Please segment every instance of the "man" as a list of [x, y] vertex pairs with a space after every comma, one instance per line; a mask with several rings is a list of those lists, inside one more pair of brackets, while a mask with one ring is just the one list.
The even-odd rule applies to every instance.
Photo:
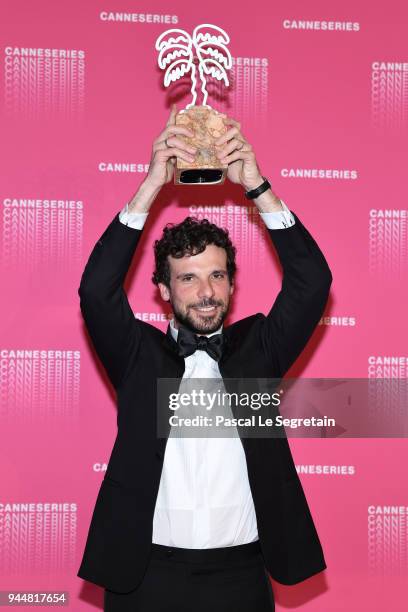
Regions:
[[172, 179], [176, 157], [192, 160], [195, 152], [180, 136], [191, 135], [186, 127], [174, 125], [177, 109], [173, 106], [167, 125], [154, 143], [148, 175], [129, 204], [115, 217], [94, 248], [82, 276], [80, 287], [81, 309], [91, 338], [118, 396], [118, 434], [97, 499], [78, 576], [105, 587], [105, 612], [205, 612], [269, 612], [275, 608], [268, 574], [283, 584], [297, 583], [326, 568], [321, 546], [292, 458], [287, 439], [213, 438], [157, 438], [156, 392], [158, 378], [282, 378], [307, 343], [325, 307], [332, 277], [324, 256], [296, 215], [275, 195], [262, 176], [253, 151], [234, 119], [224, 119], [229, 130], [217, 140], [218, 156], [228, 167], [228, 179], [241, 185], [257, 207], [283, 267], [283, 286], [267, 316], [260, 312], [224, 327], [234, 289], [235, 251], [226, 231], [208, 222], [188, 218], [178, 225], [166, 226], [161, 240], [155, 242], [156, 267], [152, 280], [159, 288], [162, 300], [170, 301], [174, 315], [165, 333], [135, 318], [122, 286], [139, 241], [148, 212], [161, 187]]

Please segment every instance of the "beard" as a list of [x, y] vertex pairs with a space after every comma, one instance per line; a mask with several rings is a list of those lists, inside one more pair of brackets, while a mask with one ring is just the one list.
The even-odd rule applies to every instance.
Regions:
[[[186, 312], [183, 312], [170, 300], [175, 318], [179, 325], [183, 325], [195, 334], [210, 334], [218, 330], [218, 329], [224, 321], [228, 313], [229, 307], [229, 299], [227, 303], [220, 300], [216, 300], [210, 299], [197, 304], [194, 304], [187, 307]], [[207, 306], [216, 306], [217, 308], [213, 313], [209, 314], [197, 311], [196, 307], [205, 307]]]

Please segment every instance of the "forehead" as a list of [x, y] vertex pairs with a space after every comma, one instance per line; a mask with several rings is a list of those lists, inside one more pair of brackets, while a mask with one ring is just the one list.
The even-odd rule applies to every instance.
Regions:
[[214, 269], [222, 269], [226, 270], [227, 260], [227, 254], [224, 248], [209, 243], [201, 253], [193, 255], [185, 255], [181, 258], [175, 258], [170, 255], [168, 257], [171, 271], [177, 273], [190, 271], [189, 272], [211, 271]]

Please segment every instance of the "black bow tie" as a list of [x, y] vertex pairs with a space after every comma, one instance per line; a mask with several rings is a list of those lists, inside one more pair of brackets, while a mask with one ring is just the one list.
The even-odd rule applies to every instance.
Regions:
[[217, 361], [221, 358], [225, 339], [222, 333], [215, 334], [209, 337], [205, 336], [199, 336], [183, 326], [180, 326], [178, 330], [177, 342], [178, 348], [178, 354], [183, 357], [186, 357], [192, 354], [197, 350], [205, 350], [211, 357]]

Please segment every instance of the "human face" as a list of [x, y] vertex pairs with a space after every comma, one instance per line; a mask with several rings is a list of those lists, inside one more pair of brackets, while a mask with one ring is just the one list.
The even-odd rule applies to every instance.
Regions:
[[170, 288], [166, 287], [163, 283], [159, 283], [161, 297], [166, 301], [170, 301], [174, 315], [174, 325], [177, 329], [182, 324], [197, 334], [208, 334], [217, 330], [223, 322], [228, 312], [231, 296], [234, 290], [234, 285], [229, 282], [227, 270], [227, 254], [225, 249], [209, 243], [203, 252], [195, 255], [185, 255], [181, 258], [175, 258], [169, 255], [170, 275]]

